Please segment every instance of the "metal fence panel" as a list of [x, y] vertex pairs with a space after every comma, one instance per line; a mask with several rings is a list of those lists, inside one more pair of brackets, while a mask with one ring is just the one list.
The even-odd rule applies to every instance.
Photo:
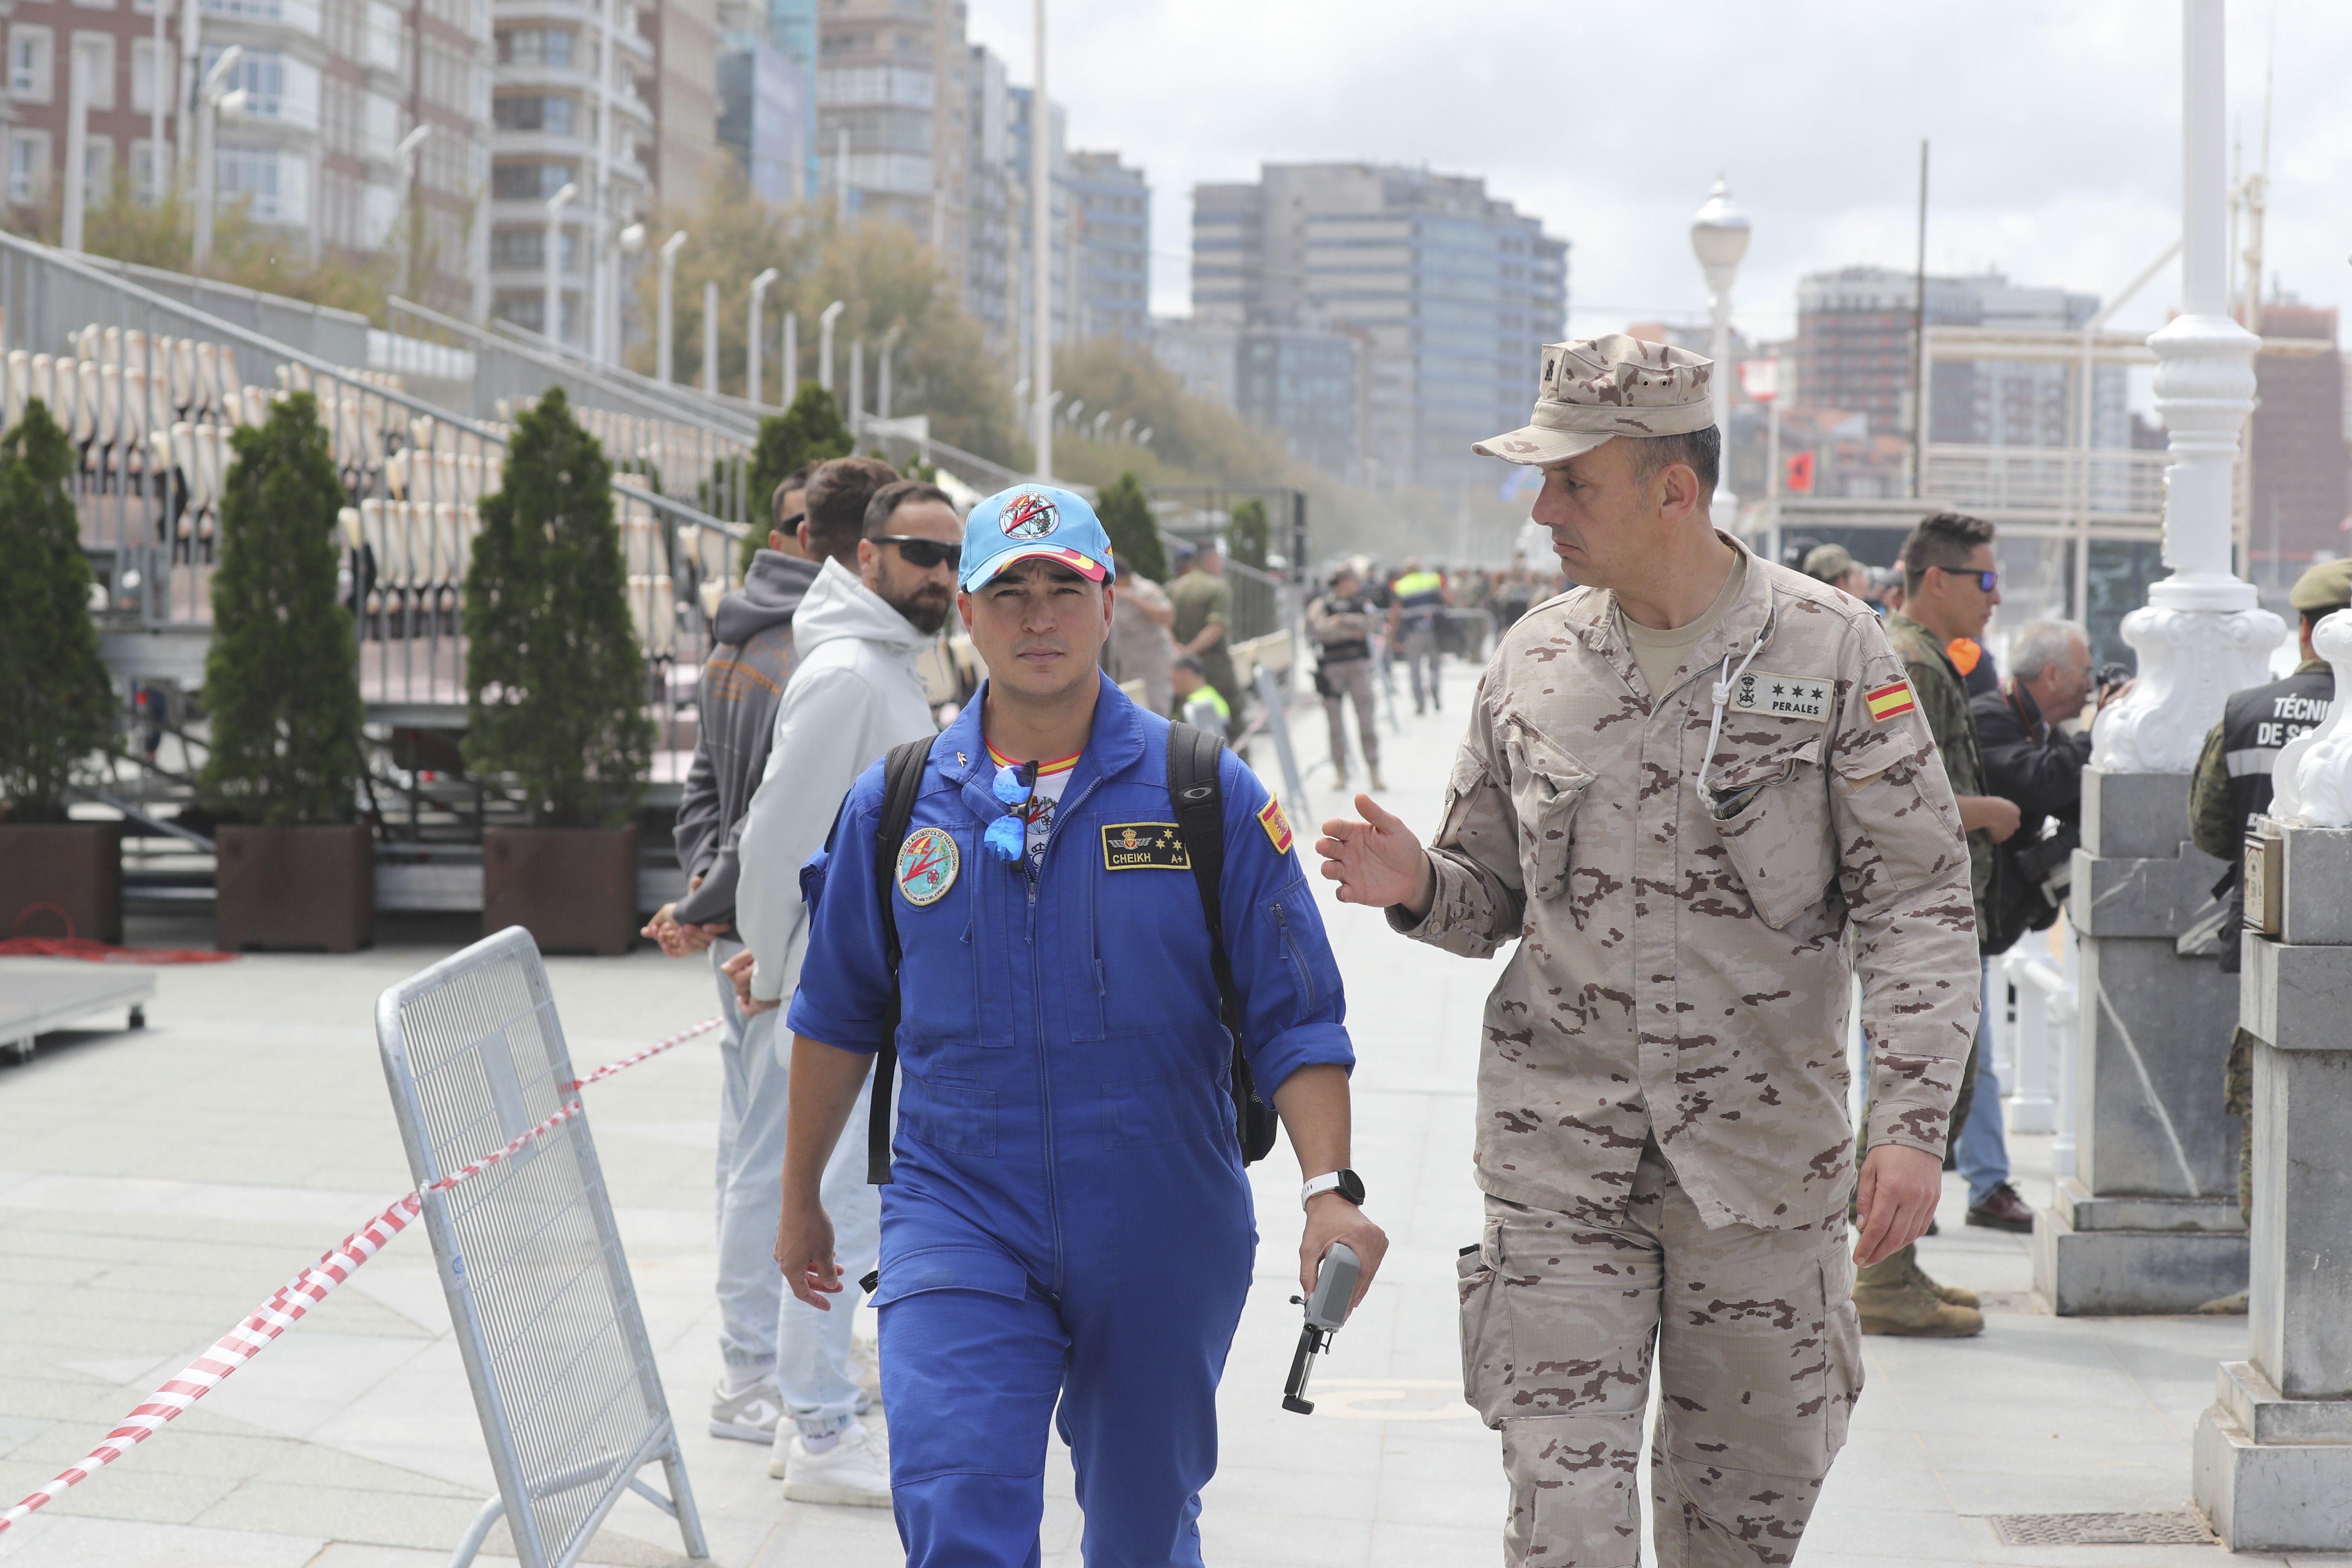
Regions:
[[525, 1568], [572, 1564], [641, 1466], [659, 1459], [667, 1471], [669, 1499], [635, 1488], [676, 1513], [690, 1556], [706, 1552], [681, 1457], [584, 1113], [559, 1125], [518, 1153], [445, 1193], [430, 1184], [508, 1143], [562, 1107], [576, 1079], [537, 948], [522, 929], [509, 927], [383, 992], [377, 1007], [379, 1043], [394, 1102], [499, 1488], [468, 1545], [475, 1545], [500, 1505]]

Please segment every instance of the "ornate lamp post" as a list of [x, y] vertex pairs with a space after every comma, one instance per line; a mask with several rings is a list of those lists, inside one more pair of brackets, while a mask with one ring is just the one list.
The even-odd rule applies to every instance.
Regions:
[[1713, 360], [1712, 384], [1716, 423], [1723, 439], [1723, 472], [1714, 493], [1711, 519], [1718, 529], [1728, 530], [1736, 518], [1737, 500], [1728, 484], [1730, 443], [1728, 427], [1731, 290], [1751, 236], [1748, 215], [1730, 199], [1727, 180], [1718, 175], [1707, 201], [1696, 214], [1691, 229], [1692, 246], [1703, 270], [1710, 294], [1712, 323], [1711, 356]]
[[567, 182], [547, 200], [544, 252], [542, 331], [549, 340], [560, 345], [563, 340], [561, 313], [562, 293], [562, 210], [580, 195], [580, 188], [576, 182]]

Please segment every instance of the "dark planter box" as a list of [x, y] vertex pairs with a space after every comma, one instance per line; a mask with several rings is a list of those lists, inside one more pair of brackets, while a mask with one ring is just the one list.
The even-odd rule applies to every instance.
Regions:
[[58, 824], [0, 824], [0, 937], [71, 935], [115, 944], [122, 941], [121, 822], [75, 822]]
[[374, 909], [373, 839], [365, 824], [272, 827], [224, 825], [215, 829], [215, 946], [225, 952], [264, 949], [352, 952], [372, 943]]
[[619, 829], [488, 828], [483, 846], [483, 931], [488, 935], [513, 924], [524, 927], [543, 952], [583, 952], [601, 955], [620, 954], [635, 943], [641, 922], [637, 910], [637, 828], [633, 825]]

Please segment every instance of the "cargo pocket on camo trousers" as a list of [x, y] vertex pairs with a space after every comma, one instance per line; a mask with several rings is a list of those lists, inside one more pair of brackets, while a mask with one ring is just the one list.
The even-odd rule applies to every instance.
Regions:
[[1480, 1245], [1456, 1258], [1465, 1398], [1488, 1426], [1499, 1430], [1510, 1500], [1503, 1552], [1507, 1568], [1571, 1563], [1580, 1568], [1633, 1568], [1639, 1561], [1639, 1515], [1634, 1484], [1647, 1379], [1624, 1376], [1615, 1368], [1619, 1336], [1597, 1321], [1583, 1333], [1561, 1309], [1566, 1289], [1546, 1290], [1545, 1260], [1531, 1254], [1523, 1264], [1507, 1261], [1505, 1220], [1490, 1216]]

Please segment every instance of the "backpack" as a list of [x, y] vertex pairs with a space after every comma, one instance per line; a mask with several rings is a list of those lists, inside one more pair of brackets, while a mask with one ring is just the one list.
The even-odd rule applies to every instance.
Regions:
[[[1231, 1078], [1237, 1135], [1244, 1164], [1255, 1163], [1272, 1150], [1278, 1124], [1275, 1110], [1258, 1094], [1243, 1048], [1240, 1008], [1223, 937], [1219, 884], [1224, 843], [1219, 762], [1224, 747], [1215, 736], [1180, 722], [1170, 725], [1168, 742], [1168, 787], [1180, 837], [1186, 847], [1211, 939], [1212, 967], [1218, 992], [1220, 1022], [1233, 1042]], [[898, 976], [902, 952], [895, 914], [894, 868], [898, 845], [907, 833], [933, 738], [906, 742], [891, 750], [885, 762], [884, 792], [874, 857], [890, 983], [885, 1006], [869, 1113], [867, 1181], [876, 1185], [891, 1182], [890, 1115], [897, 1055], [894, 1040], [900, 1016]]]

